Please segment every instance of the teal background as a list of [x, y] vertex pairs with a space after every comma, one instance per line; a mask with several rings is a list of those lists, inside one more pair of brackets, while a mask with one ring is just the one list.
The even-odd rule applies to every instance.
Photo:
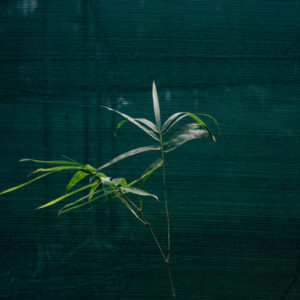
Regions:
[[[171, 265], [178, 299], [300, 299], [299, 186], [299, 120], [300, 72], [300, 1], [250, 0], [171, 1], [149, 0], [97, 0], [7, 0], [0, 3], [0, 98], [0, 166], [1, 190], [25, 181], [26, 177], [36, 166], [30, 163], [18, 163], [19, 158], [59, 159], [62, 154], [97, 167], [122, 152], [151, 143], [150, 139], [137, 129], [129, 125], [120, 130], [118, 137], [113, 137], [114, 126], [121, 118], [99, 107], [106, 105], [138, 117], [153, 118], [151, 92], [152, 81], [156, 79], [164, 118], [178, 111], [208, 112], [220, 121], [219, 129], [210, 124], [216, 133], [218, 143], [214, 144], [207, 139], [189, 142], [167, 156], [167, 178], [171, 217], [172, 245]], [[52, 177], [23, 189], [1, 197], [0, 214], [1, 241], [0, 254], [0, 299], [170, 299], [167, 275], [158, 252], [147, 230], [117, 201], [90, 211], [75, 211], [57, 218], [58, 205], [36, 212], [36, 207], [62, 194], [69, 174]], [[112, 175], [135, 179], [156, 156], [155, 152], [131, 158], [106, 170]], [[145, 213], [150, 219], [162, 243], [166, 246], [166, 232], [163, 204], [147, 198], [144, 204]], [[145, 188], [161, 196], [160, 171]]]

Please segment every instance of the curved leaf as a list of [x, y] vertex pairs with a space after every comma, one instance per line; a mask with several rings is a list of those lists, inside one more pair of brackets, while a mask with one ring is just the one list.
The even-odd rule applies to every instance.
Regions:
[[[80, 198], [73, 202], [67, 204], [62, 207], [60, 211], [64, 210], [66, 208], [73, 206], [86, 199], [89, 198], [90, 194], [89, 194], [87, 195], [86, 195]], [[101, 191], [94, 192], [93, 195], [94, 195], [98, 194], [102, 192], [102, 194], [101, 195], [96, 197], [92, 199], [87, 201], [87, 203], [90, 203], [102, 197], [104, 197], [104, 195], [103, 190], [99, 190]], [[60, 212], [59, 213], [60, 215]]]
[[163, 165], [163, 163], [162, 159], [159, 158], [159, 159], [150, 164], [150, 166], [146, 169], [144, 174], [139, 178], [129, 183], [128, 186], [131, 186], [140, 181], [143, 180], [145, 181], [154, 171]]
[[138, 188], [132, 187], [126, 186], [128, 187], [122, 186], [124, 187], [120, 187], [121, 190], [127, 192], [125, 193], [130, 193], [135, 194], [141, 196], [148, 196], [153, 197], [158, 201], [159, 201], [158, 197], [156, 195], [152, 194], [149, 193], [143, 190]]
[[163, 134], [164, 134], [168, 131], [178, 122], [182, 119], [188, 116], [192, 118], [203, 127], [205, 128], [213, 141], [216, 141], [215, 137], [211, 131], [208, 127], [203, 121], [203, 120], [198, 117], [198, 115], [202, 115], [210, 118], [211, 119], [218, 125], [218, 123], [215, 118], [214, 118], [208, 114], [204, 114], [185, 112], [179, 112], [174, 114], [164, 123], [163, 128]]
[[158, 141], [159, 141], [159, 139], [156, 134], [152, 131], [148, 129], [142, 125], [133, 118], [128, 115], [125, 114], [121, 112], [106, 106], [101, 106], [111, 111], [115, 112], [119, 114], [135, 125], [141, 129], [149, 135], [154, 139]]
[[207, 130], [208, 133], [213, 141], [216, 142], [216, 138], [215, 137], [212, 133], [211, 131], [207, 126], [196, 114], [188, 112], [185, 112], [185, 114], [186, 114], [192, 118]]
[[[152, 130], [157, 133], [158, 133], [158, 130], [155, 124], [152, 122], [146, 119], [142, 118], [134, 118], [135, 121], [142, 123], [147, 126]], [[114, 134], [116, 137], [116, 133], [118, 129], [126, 123], [130, 121], [126, 120], [123, 120], [117, 124]]]
[[115, 163], [126, 158], [143, 152], [149, 151], [160, 150], [160, 147], [158, 146], [143, 146], [145, 147], [141, 147], [131, 150], [116, 157], [107, 163], [103, 165], [97, 169], [99, 171], [109, 166], [110, 166]]
[[74, 186], [83, 179], [90, 174], [85, 171], [80, 170], [76, 172], [71, 179], [66, 189], [66, 193], [67, 192]]
[[[163, 135], [166, 132], [185, 116], [183, 112], [179, 112], [175, 113], [166, 120], [163, 125], [162, 130]], [[179, 117], [181, 118], [178, 118]]]
[[25, 162], [30, 161], [38, 163], [51, 164], [70, 165], [72, 165], [83, 166], [85, 165], [76, 162], [66, 161], [44, 161], [32, 159], [22, 159], [18, 161], [23, 162]]
[[51, 172], [44, 174], [33, 179], [17, 186], [13, 187], [1, 192], [0, 195], [11, 192], [29, 184], [40, 179], [53, 173], [54, 172]]
[[174, 150], [186, 142], [191, 140], [200, 138], [204, 137], [208, 135], [207, 131], [202, 129], [198, 129], [199, 126], [200, 128], [200, 124], [196, 123], [191, 123], [189, 124], [184, 125], [179, 129], [177, 130], [172, 134], [170, 136], [164, 144], [164, 148], [165, 152], [170, 152]]
[[94, 194], [97, 189], [102, 183], [100, 179], [98, 177], [95, 181], [94, 183], [93, 181], [93, 185], [90, 190], [89, 195], [89, 200], [91, 200]]
[[153, 99], [153, 103], [154, 113], [157, 127], [160, 131], [161, 125], [160, 108], [159, 104], [159, 100], [156, 87], [155, 81], [153, 81], [152, 94]]
[[74, 190], [74, 191], [59, 197], [37, 208], [38, 209], [39, 209], [47, 207], [57, 203], [58, 202], [70, 196], [74, 195], [74, 194], [86, 189], [92, 187], [93, 184], [88, 184], [90, 185], [87, 185], [78, 189]]
[[33, 173], [44, 172], [56, 172], [64, 170], [71, 170], [82, 169], [82, 167], [80, 166], [58, 166], [60, 167], [44, 168], [40, 168], [34, 171]]

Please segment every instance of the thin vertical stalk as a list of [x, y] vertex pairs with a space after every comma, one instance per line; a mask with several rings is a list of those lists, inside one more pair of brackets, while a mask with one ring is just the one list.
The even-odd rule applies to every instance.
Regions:
[[170, 285], [173, 299], [176, 299], [176, 296], [173, 282], [172, 277], [170, 270], [169, 264], [171, 248], [170, 224], [170, 219], [169, 215], [168, 204], [166, 186], [165, 161], [163, 143], [162, 134], [161, 129], [159, 133], [160, 137], [161, 154], [162, 164], [162, 179], [164, 195], [164, 201], [166, 214], [167, 224], [167, 232], [168, 244], [167, 253], [165, 261], [166, 266], [169, 278]]

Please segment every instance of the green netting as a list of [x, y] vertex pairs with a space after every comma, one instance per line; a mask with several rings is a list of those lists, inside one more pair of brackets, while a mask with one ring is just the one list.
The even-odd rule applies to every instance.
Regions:
[[[152, 80], [157, 82], [163, 118], [178, 111], [197, 111], [213, 115], [221, 124], [216, 145], [208, 141], [194, 141], [169, 154], [167, 180], [170, 206], [173, 254], [171, 263], [178, 299], [300, 299], [299, 212], [299, 176], [300, 18], [300, 3], [296, 1], [257, 0], [239, 1], [214, 0], [192, 1], [131, 1], [69, 0], [63, 1], [12, 0], [0, 2], [0, 55], [1, 64], [0, 83], [0, 130], [1, 190], [22, 182], [34, 167], [29, 163], [18, 163], [18, 159], [31, 157], [43, 160], [60, 159], [62, 154], [97, 167], [125, 151], [147, 144], [150, 140], [137, 129], [126, 124], [114, 138], [115, 125], [122, 119], [99, 106], [106, 105], [138, 117], [153, 119], [151, 92]], [[35, 208], [61, 195], [70, 176], [66, 174], [52, 177], [16, 192], [1, 197], [0, 216], [1, 240], [0, 299], [170, 299], [165, 268], [148, 232], [117, 201], [90, 211], [83, 210], [57, 217], [58, 206], [36, 212]], [[110, 167], [110, 174], [134, 180], [156, 156], [152, 153], [146, 153]], [[163, 204], [148, 200], [144, 205], [163, 245], [167, 245]], [[159, 173], [154, 176], [149, 191], [162, 195]]]

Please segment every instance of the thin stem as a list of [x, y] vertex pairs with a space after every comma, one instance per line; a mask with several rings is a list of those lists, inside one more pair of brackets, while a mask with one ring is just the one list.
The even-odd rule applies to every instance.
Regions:
[[165, 168], [165, 164], [164, 149], [163, 144], [162, 133], [161, 131], [159, 132], [160, 136], [161, 155], [162, 163], [162, 178], [164, 194], [164, 199], [166, 215], [167, 223], [168, 246], [167, 253], [167, 257], [164, 258], [168, 274], [170, 285], [173, 300], [177, 298], [176, 297], [174, 285], [171, 274], [169, 265], [170, 255], [171, 245], [170, 226], [170, 222], [168, 206], [167, 196]]
[[162, 134], [160, 131], [160, 141], [161, 151], [162, 167], [162, 179], [163, 183], [164, 199], [165, 208], [166, 214], [167, 224], [167, 228], [168, 234], [167, 232], [168, 238], [168, 242], [167, 257], [167, 261], [169, 261], [171, 241], [170, 234], [170, 221], [169, 214], [167, 197], [166, 186], [165, 164], [164, 152], [162, 136]]
[[142, 213], [143, 212], [140, 212], [141, 218], [145, 223], [146, 225], [146, 227], [148, 227], [159, 250], [165, 264], [167, 269], [169, 279], [170, 287], [173, 299], [176, 299], [176, 297], [173, 280], [172, 277], [169, 266], [169, 261], [166, 257], [156, 236], [152, 229], [151, 225], [144, 217]]

